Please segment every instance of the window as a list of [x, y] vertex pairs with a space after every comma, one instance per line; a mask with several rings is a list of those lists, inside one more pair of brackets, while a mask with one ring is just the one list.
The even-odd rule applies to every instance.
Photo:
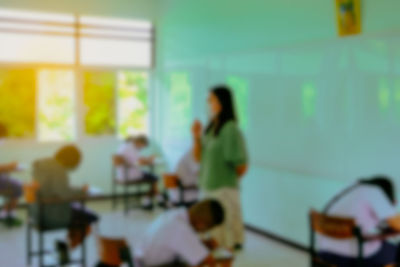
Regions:
[[168, 119], [168, 130], [167, 132], [169, 136], [177, 138], [187, 137], [190, 133], [189, 128], [190, 130], [191, 119], [191, 115], [192, 91], [190, 83], [189, 76], [186, 72], [175, 72], [170, 75], [170, 93], [169, 102], [170, 116], [166, 119]]
[[36, 81], [35, 76], [35, 72], [31, 69], [10, 70], [6, 69], [0, 69], [0, 122], [8, 128], [8, 134], [12, 137], [21, 137], [30, 138], [34, 136], [35, 130], [35, 102], [36, 96], [35, 85]]
[[116, 19], [107, 19], [92, 17], [82, 17], [80, 21], [81, 47], [81, 62], [85, 65], [113, 65], [147, 68], [151, 67], [152, 33], [152, 27], [150, 23], [146, 22], [141, 22]]
[[240, 125], [243, 130], [246, 130], [248, 126], [248, 104], [249, 88], [248, 81], [237, 76], [228, 76], [227, 79], [227, 84], [232, 88], [234, 96], [235, 106]]
[[115, 98], [114, 94], [115, 90], [115, 74], [112, 72], [85, 72], [84, 77], [84, 100], [86, 116], [85, 117], [85, 129], [87, 134], [92, 135], [96, 135], [115, 134]]
[[38, 13], [16, 11], [4, 9], [0, 9], [0, 41], [1, 45], [0, 54], [0, 61], [14, 63], [59, 63], [72, 64], [74, 60], [74, 17], [67, 15], [54, 15]]
[[74, 78], [73, 71], [69, 70], [40, 70], [38, 74], [39, 100], [39, 111], [38, 132], [40, 141], [69, 141], [75, 138], [75, 118], [74, 114], [75, 109], [74, 96]]
[[[153, 47], [153, 26], [150, 22], [133, 20], [102, 18], [90, 16], [77, 16], [70, 14], [56, 14], [0, 9], [0, 65], [16, 66], [13, 70], [0, 70], [0, 121], [7, 125], [13, 137], [36, 137], [41, 141], [72, 141], [77, 135], [77, 130], [82, 131], [89, 136], [117, 134], [122, 137], [132, 133], [148, 131], [148, 71], [152, 67]], [[79, 103], [83, 103], [83, 129], [77, 128], [76, 111]], [[77, 89], [82, 89], [83, 93], [75, 94]], [[76, 98], [82, 96], [82, 100]]]
[[149, 113], [148, 104], [148, 74], [145, 72], [140, 72], [122, 71], [118, 73], [118, 130], [119, 136], [124, 138], [131, 134], [142, 133], [148, 133], [149, 129], [148, 120]]
[[314, 84], [309, 82], [303, 85], [302, 90], [302, 110], [303, 116], [305, 119], [309, 119], [314, 117], [316, 112], [317, 96], [317, 91]]

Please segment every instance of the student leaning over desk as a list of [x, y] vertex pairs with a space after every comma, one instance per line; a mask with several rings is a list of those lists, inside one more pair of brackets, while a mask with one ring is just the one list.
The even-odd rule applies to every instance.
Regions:
[[212, 235], [221, 245], [227, 248], [237, 249], [241, 249], [244, 241], [244, 229], [241, 211], [239, 187], [240, 179], [245, 174], [248, 164], [248, 156], [244, 138], [239, 128], [236, 118], [231, 90], [225, 86], [219, 86], [212, 89], [209, 95], [208, 101], [210, 112], [210, 121], [204, 132], [200, 121], [195, 121], [192, 127], [192, 132], [194, 140], [194, 147], [193, 151], [195, 159], [200, 162], [200, 186], [203, 197], [214, 198], [220, 201], [223, 205], [226, 212], [226, 220], [224, 224], [213, 232]]

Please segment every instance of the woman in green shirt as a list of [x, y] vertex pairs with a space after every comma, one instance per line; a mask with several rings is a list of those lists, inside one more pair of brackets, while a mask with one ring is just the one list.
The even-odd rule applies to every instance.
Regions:
[[244, 241], [244, 230], [241, 212], [239, 189], [239, 180], [245, 173], [247, 169], [248, 158], [245, 141], [237, 123], [231, 90], [225, 86], [219, 86], [212, 89], [209, 95], [208, 101], [210, 112], [210, 121], [203, 134], [203, 127], [199, 121], [195, 121], [192, 127], [192, 132], [194, 140], [194, 147], [193, 151], [195, 159], [200, 162], [200, 188], [204, 197], [217, 199], [223, 204], [226, 214], [225, 224], [213, 233], [213, 237], [224, 247], [236, 249], [241, 249]]

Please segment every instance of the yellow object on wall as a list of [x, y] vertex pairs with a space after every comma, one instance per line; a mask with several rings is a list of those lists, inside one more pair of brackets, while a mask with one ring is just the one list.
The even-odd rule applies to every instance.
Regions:
[[336, 2], [337, 23], [338, 27], [338, 32], [339, 36], [344, 36], [353, 35], [361, 33], [361, 5], [360, 0], [335, 0]]

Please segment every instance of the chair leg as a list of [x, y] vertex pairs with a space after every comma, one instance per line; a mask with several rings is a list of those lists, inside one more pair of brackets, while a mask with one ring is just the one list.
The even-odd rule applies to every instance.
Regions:
[[116, 188], [116, 184], [113, 180], [112, 185], [112, 209], [115, 210], [117, 206], [117, 201]]
[[[86, 261], [87, 263], [86, 258], [86, 237], [82, 242], [81, 246], [81, 250], [82, 264], [83, 267], [86, 267]], [[87, 231], [85, 230], [87, 229], [83, 229], [83, 232]]]
[[44, 237], [42, 232], [40, 230], [39, 232], [39, 265], [40, 267], [44, 266], [44, 257], [43, 259], [44, 253]]
[[128, 207], [129, 203], [128, 202], [128, 186], [126, 185], [124, 185], [124, 214], [127, 215], [128, 211]]
[[32, 262], [31, 261], [31, 254], [32, 250], [31, 245], [31, 233], [32, 235], [31, 229], [31, 225], [29, 221], [28, 220], [27, 229], [27, 233], [26, 231], [27, 236], [26, 245], [26, 255], [27, 265], [30, 266], [31, 266]]

